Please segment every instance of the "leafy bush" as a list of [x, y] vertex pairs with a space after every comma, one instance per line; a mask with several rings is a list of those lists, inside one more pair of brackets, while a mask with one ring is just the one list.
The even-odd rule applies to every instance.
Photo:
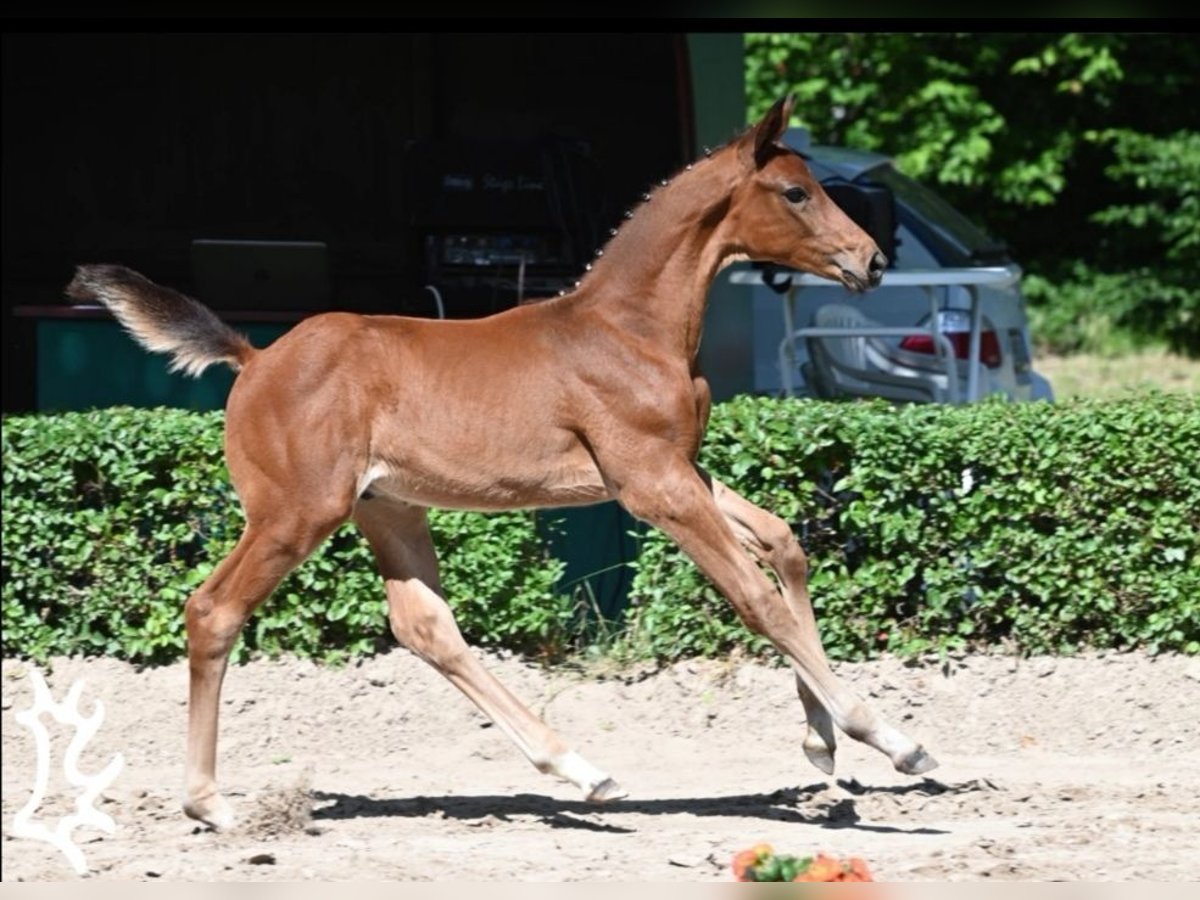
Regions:
[[[104, 654], [147, 662], [170, 660], [184, 654], [183, 602], [235, 543], [244, 521], [222, 460], [222, 414], [118, 408], [81, 413], [7, 418], [3, 428], [3, 640], [5, 652], [41, 658], [51, 654]], [[575, 614], [567, 599], [550, 596], [562, 565], [546, 556], [531, 514], [513, 513], [488, 516], [441, 511], [430, 518], [441, 556], [443, 581], [468, 639], [536, 653], [560, 652], [570, 643]], [[331, 659], [371, 651], [390, 642], [383, 589], [370, 551], [353, 526], [345, 526], [286, 580], [248, 623], [236, 654], [289, 652]]]
[[[1200, 650], [1200, 402], [1189, 396], [1151, 395], [1130, 400], [1060, 404], [889, 407], [881, 403], [844, 404], [743, 398], [715, 406], [702, 463], [752, 501], [788, 519], [810, 554], [812, 591], [826, 646], [835, 658], [862, 658], [884, 649], [900, 653], [1002, 641], [1029, 652], [1090, 646]], [[173, 660], [184, 653], [183, 602], [236, 541], [243, 521], [222, 463], [221, 413], [121, 409], [8, 418], [3, 426], [3, 643], [9, 655], [104, 654], [146, 662]], [[468, 640], [544, 656], [558, 655], [588, 640], [590, 626], [575, 597], [555, 590], [564, 566], [549, 556], [533, 515], [438, 512], [431, 516], [445, 588]], [[237, 654], [284, 652], [337, 660], [390, 645], [382, 587], [366, 543], [347, 525], [283, 583], [247, 626]], [[669, 658], [765, 648], [736, 621], [730, 607], [662, 535], [645, 533], [624, 634], [602, 633], [607, 648], [630, 655]]]
[[[900, 653], [1000, 642], [1025, 651], [1065, 651], [1085, 646], [1200, 652], [1200, 402], [1189, 396], [1152, 395], [1132, 401], [889, 407], [881, 402], [846, 404], [742, 398], [715, 407], [701, 461], [712, 474], [790, 522], [810, 556], [812, 594], [826, 649], [835, 658], [861, 658], [883, 649]], [[726, 603], [669, 541], [653, 531], [644, 537], [627, 637], [637, 654], [665, 657], [765, 649], [765, 641], [748, 636]]]

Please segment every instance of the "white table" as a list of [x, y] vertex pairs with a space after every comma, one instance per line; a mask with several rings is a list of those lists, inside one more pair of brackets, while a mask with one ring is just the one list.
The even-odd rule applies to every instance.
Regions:
[[[1008, 266], [886, 271], [880, 285], [886, 287], [918, 287], [925, 290], [930, 300], [931, 314], [929, 327], [896, 327], [874, 326], [863, 328], [794, 327], [794, 304], [799, 289], [815, 287], [837, 287], [838, 283], [822, 277], [796, 271], [780, 270], [779, 278], [790, 275], [791, 283], [783, 305], [784, 337], [779, 350], [781, 375], [785, 396], [792, 396], [792, 371], [795, 365], [795, 342], [808, 337], [931, 336], [947, 369], [951, 402], [959, 402], [956, 363], [953, 348], [946, 336], [938, 330], [939, 290], [959, 286], [967, 289], [970, 299], [970, 333], [966, 403], [979, 400], [982, 332], [982, 309], [978, 289], [982, 286], [1003, 287], [1016, 282], [1022, 272], [1018, 266]], [[761, 269], [742, 269], [731, 273], [730, 283], [742, 285], [764, 285]]]

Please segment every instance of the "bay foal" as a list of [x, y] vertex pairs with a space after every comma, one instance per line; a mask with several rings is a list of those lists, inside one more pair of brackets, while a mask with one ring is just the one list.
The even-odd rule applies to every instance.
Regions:
[[[119, 266], [81, 266], [67, 292], [78, 301], [99, 300], [147, 349], [172, 354], [175, 367], [194, 375], [220, 361], [239, 371], [226, 405], [226, 456], [247, 520], [238, 544], [186, 603], [190, 686], [185, 813], [218, 828], [232, 824], [233, 812], [218, 790], [215, 771], [220, 691], [231, 647], [253, 609], [339, 525], [352, 518], [372, 545], [386, 586], [390, 624], [398, 641], [436, 668], [503, 729], [537, 768], [575, 783], [592, 802], [625, 796], [615, 780], [577, 754], [483, 667], [461, 636], [443, 595], [426, 517], [428, 507], [492, 510], [588, 504], [610, 499], [671, 536], [726, 596], [749, 628], [768, 637], [791, 663], [808, 723], [802, 749], [818, 769], [833, 772], [836, 727], [886, 754], [901, 772], [922, 773], [936, 764], [918, 744], [882, 720], [835, 677], [823, 652], [806, 587], [806, 558], [788, 525], [706, 474], [695, 463], [711, 406], [709, 389], [696, 364], [708, 290], [719, 269], [737, 259], [765, 260], [828, 277], [857, 292], [878, 284], [886, 263], [873, 241], [828, 198], [799, 155], [779, 143], [792, 107], [787, 97], [746, 133], [654, 191], [610, 241], [576, 289], [561, 297], [464, 322], [334, 313], [310, 317], [266, 349], [257, 349], [198, 302]], [[759, 561], [776, 573], [778, 586], [758, 566]]]

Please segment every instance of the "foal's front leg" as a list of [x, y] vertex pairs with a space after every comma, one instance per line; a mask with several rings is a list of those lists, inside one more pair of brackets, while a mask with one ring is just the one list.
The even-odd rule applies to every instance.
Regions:
[[[661, 459], [659, 467], [627, 479], [619, 498], [634, 515], [652, 523], [670, 535], [724, 594], [750, 629], [767, 637], [793, 664], [810, 722], [810, 739], [804, 744], [811, 760], [826, 772], [832, 765], [833, 740], [828, 718], [851, 737], [873, 746], [888, 756], [899, 771], [914, 775], [930, 770], [937, 764], [920, 745], [887, 723], [834, 676], [823, 650], [804, 584], [806, 565], [803, 554], [786, 524], [752, 505], [722, 485], [711, 486], [689, 460], [666, 451], [660, 456], [648, 455], [645, 459]], [[748, 547], [779, 572], [787, 600], [740, 547], [735, 529], [746, 541]]]
[[[807, 558], [787, 523], [780, 518], [758, 507], [715, 478], [708, 476], [715, 501], [740, 542], [754, 557], [771, 568], [779, 580], [783, 596], [797, 618], [815, 633], [817, 629], [807, 589]], [[807, 726], [803, 749], [809, 761], [826, 774], [834, 774], [836, 739], [832, 716], [805, 682], [802, 672], [798, 667], [795, 672], [797, 691], [804, 707]]]

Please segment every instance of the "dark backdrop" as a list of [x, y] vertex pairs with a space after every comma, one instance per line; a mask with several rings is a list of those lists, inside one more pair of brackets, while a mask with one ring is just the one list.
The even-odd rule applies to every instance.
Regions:
[[190, 244], [196, 238], [324, 240], [329, 246], [334, 309], [430, 314], [411, 184], [405, 173], [406, 148], [412, 141], [556, 141], [585, 155], [596, 184], [578, 204], [586, 209], [580, 246], [607, 229], [652, 181], [670, 173], [690, 157], [691, 98], [682, 35], [201, 34], [9, 34], [3, 42], [3, 219], [4, 410], [32, 408], [33, 320], [12, 315], [16, 306], [60, 303], [62, 288], [80, 262], [119, 262], [181, 289], [191, 289]]

